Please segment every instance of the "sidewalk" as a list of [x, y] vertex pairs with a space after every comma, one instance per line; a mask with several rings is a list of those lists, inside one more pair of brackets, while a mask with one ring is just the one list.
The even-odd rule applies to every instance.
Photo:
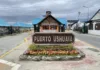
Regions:
[[9, 62], [5, 60], [0, 59], [0, 70], [19, 70], [17, 69], [21, 66], [20, 65], [15, 63]]
[[0, 70], [11, 70], [12, 67], [8, 65], [1, 63], [0, 64]]
[[100, 51], [99, 49], [89, 45], [77, 39], [76, 38], [74, 46], [82, 51], [86, 54], [86, 58], [82, 59], [84, 60], [74, 61], [42, 61], [38, 62], [34, 61], [19, 61], [19, 57], [28, 47], [28, 45], [32, 43], [31, 41], [31, 37], [30, 35], [27, 39], [26, 37], [26, 41], [21, 45], [20, 46], [20, 47], [16, 49], [12, 52], [1, 59], [4, 59], [11, 62], [16, 63], [21, 65], [22, 66], [18, 69], [21, 70], [100, 70]]

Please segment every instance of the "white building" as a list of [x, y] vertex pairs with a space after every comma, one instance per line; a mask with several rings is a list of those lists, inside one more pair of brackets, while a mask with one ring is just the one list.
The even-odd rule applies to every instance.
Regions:
[[100, 9], [99, 9], [90, 20], [88, 23], [89, 23], [88, 30], [89, 28], [88, 32], [89, 34], [100, 35]]
[[68, 20], [67, 29], [69, 29], [73, 30], [73, 29], [78, 21], [79, 20]]

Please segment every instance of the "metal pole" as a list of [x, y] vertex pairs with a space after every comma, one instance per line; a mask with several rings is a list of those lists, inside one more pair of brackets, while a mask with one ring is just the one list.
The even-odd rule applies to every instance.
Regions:
[[83, 6], [83, 7], [88, 9], [87, 21], [89, 20], [89, 7]]
[[78, 12], [78, 19], [79, 21], [80, 13], [82, 12]]
[[88, 21], [89, 19], [89, 6], [88, 8]]

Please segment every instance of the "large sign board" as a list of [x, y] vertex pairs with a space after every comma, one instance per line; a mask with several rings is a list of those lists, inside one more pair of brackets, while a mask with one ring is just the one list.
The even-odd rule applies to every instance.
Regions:
[[38, 44], [67, 44], [74, 43], [74, 41], [75, 39], [73, 34], [71, 33], [64, 33], [60, 32], [62, 33], [34, 33], [33, 37], [32, 41], [33, 39], [33, 43]]

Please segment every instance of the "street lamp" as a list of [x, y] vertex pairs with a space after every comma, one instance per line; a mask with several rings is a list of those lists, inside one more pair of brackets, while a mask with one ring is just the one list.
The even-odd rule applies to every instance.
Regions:
[[83, 7], [88, 9], [88, 19], [86, 20], [89, 20], [89, 8], [90, 7], [84, 6]]

